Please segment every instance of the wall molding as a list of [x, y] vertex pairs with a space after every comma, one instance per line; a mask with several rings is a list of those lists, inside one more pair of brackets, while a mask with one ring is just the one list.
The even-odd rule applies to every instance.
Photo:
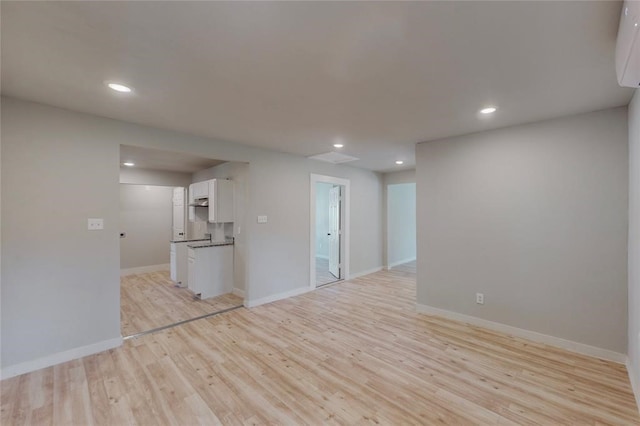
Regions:
[[355, 273], [350, 275], [347, 279], [348, 280], [354, 279], [367, 275], [383, 270], [383, 266], [380, 266], [367, 270]]
[[600, 348], [577, 342], [524, 329], [455, 312], [420, 304], [416, 304], [416, 310], [417, 312], [446, 318], [467, 323], [473, 325], [523, 338], [539, 343], [545, 344], [578, 353], [623, 364], [627, 363], [627, 355], [606, 349]]
[[626, 366], [633, 393], [634, 393], [635, 398], [638, 409], [640, 413], [640, 383], [637, 382], [638, 372], [639, 374], [638, 367], [633, 366], [630, 358], [627, 358]]
[[57, 353], [33, 360], [2, 368], [0, 371], [0, 378], [2, 380], [38, 370], [101, 352], [121, 346], [123, 342], [122, 336], [117, 338], [111, 339]]
[[296, 296], [315, 290], [306, 286], [304, 287], [295, 289], [275, 294], [258, 299], [250, 300], [245, 300], [245, 307], [250, 308], [256, 307], [263, 304], [269, 303], [288, 298]]
[[155, 272], [162, 271], [166, 271], [170, 270], [170, 263], [153, 265], [138, 267], [123, 269], [120, 270], [120, 276], [124, 276], [136, 274]]
[[392, 263], [386, 266], [385, 270], [389, 270], [394, 267], [399, 265], [417, 260], [418, 259], [414, 256], [415, 257], [405, 259], [395, 262]]

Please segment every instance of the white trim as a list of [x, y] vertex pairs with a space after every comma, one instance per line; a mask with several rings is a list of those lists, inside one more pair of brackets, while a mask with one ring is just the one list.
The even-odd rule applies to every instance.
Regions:
[[381, 266], [374, 268], [356, 273], [352, 274], [350, 278], [350, 279], [354, 279], [377, 272], [381, 271], [384, 268]]
[[639, 367], [634, 367], [631, 362], [631, 358], [628, 358], [626, 364], [627, 370], [629, 377], [633, 393], [634, 393], [638, 410], [640, 411], [640, 383], [637, 382], [637, 379], [639, 371], [636, 369]]
[[235, 288], [233, 288], [232, 293], [233, 294], [239, 297], [245, 298], [245, 291], [241, 289]]
[[120, 270], [120, 276], [124, 276], [136, 274], [155, 272], [162, 271], [168, 271], [170, 268], [170, 264], [169, 263], [165, 264], [152, 265], [139, 267], [123, 269]]
[[2, 380], [38, 370], [69, 361], [121, 346], [123, 341], [122, 336], [88, 345], [53, 354], [48, 356], [2, 368], [0, 372], [0, 377]]
[[482, 327], [526, 339], [590, 356], [615, 362], [625, 364], [627, 360], [626, 354], [624, 354], [560, 338], [491, 321], [426, 305], [416, 304], [416, 312], [438, 316]]
[[328, 260], [329, 257], [327, 256], [321, 255], [317, 255], [317, 253], [315, 257], [318, 258]]
[[309, 228], [310, 232], [310, 262], [309, 289], [312, 290], [316, 288], [316, 232], [315, 228], [316, 218], [316, 183], [321, 182], [344, 186], [343, 201], [343, 209], [341, 212], [343, 224], [341, 229], [342, 233], [340, 252], [341, 256], [341, 280], [347, 280], [351, 278], [349, 269], [350, 261], [350, 180], [348, 179], [310, 173], [310, 224]]
[[394, 262], [388, 265], [387, 266], [385, 269], [389, 270], [394, 267], [399, 265], [414, 261], [416, 261], [416, 257], [411, 257], [413, 258], [409, 258]]
[[251, 300], [245, 300], [244, 306], [248, 308], [252, 308], [264, 304], [269, 303], [299, 295], [315, 290], [308, 287], [304, 287], [302, 288], [298, 288], [288, 291], [264, 297], [259, 299]]

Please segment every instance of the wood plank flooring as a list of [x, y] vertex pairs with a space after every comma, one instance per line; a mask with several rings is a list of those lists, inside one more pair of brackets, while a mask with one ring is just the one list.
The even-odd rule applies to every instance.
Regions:
[[121, 277], [121, 332], [123, 336], [129, 336], [141, 332], [176, 323], [188, 319], [234, 307], [243, 305], [243, 299], [231, 293], [203, 300], [196, 298], [188, 289], [176, 287], [168, 271], [138, 274]]
[[632, 425], [640, 424], [640, 419], [624, 366], [576, 354], [461, 323], [415, 312], [415, 275], [399, 271], [384, 271], [248, 310], [244, 308], [127, 341], [122, 347], [1, 382], [1, 424], [145, 425], [244, 424], [316, 425], [323, 424], [417, 424]]

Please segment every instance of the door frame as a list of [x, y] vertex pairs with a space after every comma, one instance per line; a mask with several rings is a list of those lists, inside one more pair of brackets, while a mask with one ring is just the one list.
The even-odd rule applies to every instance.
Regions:
[[349, 268], [350, 258], [349, 254], [350, 240], [350, 180], [336, 177], [310, 173], [310, 265], [309, 286], [312, 290], [316, 288], [316, 190], [316, 183], [328, 183], [343, 186], [344, 190], [342, 195], [341, 210], [340, 208], [341, 224], [340, 252], [341, 262], [341, 276], [340, 280], [348, 280], [350, 276]]

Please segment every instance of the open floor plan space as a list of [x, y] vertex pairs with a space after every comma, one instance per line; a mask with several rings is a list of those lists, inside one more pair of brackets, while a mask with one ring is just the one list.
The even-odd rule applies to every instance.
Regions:
[[362, 424], [517, 424], [546, 425], [569, 424], [640, 425], [640, 419], [624, 365], [584, 356], [450, 320], [415, 312], [415, 274], [399, 271], [384, 271], [248, 310], [244, 308], [126, 341], [122, 347], [2, 381], [2, 424], [91, 424], [106, 425], [137, 424]]
[[243, 305], [243, 299], [231, 293], [201, 300], [186, 288], [177, 287], [174, 282], [170, 279], [168, 270], [156, 272], [130, 275], [121, 277], [121, 328], [122, 336], [128, 336], [173, 324], [186, 320]]

